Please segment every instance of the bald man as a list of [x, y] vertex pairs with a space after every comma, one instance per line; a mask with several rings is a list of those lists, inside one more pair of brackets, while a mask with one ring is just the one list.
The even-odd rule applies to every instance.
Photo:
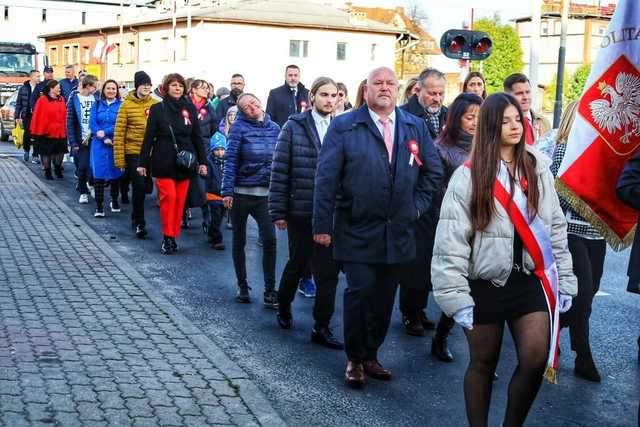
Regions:
[[438, 188], [443, 174], [441, 163], [432, 142], [425, 122], [397, 108], [398, 82], [395, 73], [387, 68], [377, 68], [370, 73], [364, 91], [366, 103], [360, 108], [336, 117], [331, 122], [320, 151], [315, 182], [313, 221], [314, 240], [325, 247], [333, 243], [334, 258], [342, 263], [347, 279], [347, 288], [344, 294], [344, 326], [345, 348], [348, 360], [345, 376], [346, 385], [353, 387], [363, 387], [366, 375], [379, 380], [391, 380], [392, 374], [378, 361], [378, 350], [385, 338], [392, 312], [397, 284], [400, 276], [408, 263], [416, 257], [415, 224], [417, 219], [429, 209], [433, 195]]

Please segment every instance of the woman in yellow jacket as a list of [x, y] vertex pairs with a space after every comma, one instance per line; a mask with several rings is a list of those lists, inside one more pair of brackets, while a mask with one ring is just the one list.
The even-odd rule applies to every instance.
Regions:
[[126, 172], [125, 176], [131, 181], [133, 190], [132, 199], [133, 204], [132, 225], [135, 229], [136, 238], [144, 238], [147, 234], [144, 216], [145, 182], [145, 177], [139, 175], [136, 171], [139, 165], [139, 159], [150, 109], [158, 101], [150, 96], [152, 87], [150, 77], [143, 71], [137, 71], [134, 77], [135, 91], [130, 92], [122, 104], [117, 117], [114, 135], [114, 158], [115, 166]]

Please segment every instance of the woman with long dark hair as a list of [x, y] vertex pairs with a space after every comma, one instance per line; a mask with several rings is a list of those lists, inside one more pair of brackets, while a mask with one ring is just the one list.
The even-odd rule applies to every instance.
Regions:
[[53, 160], [56, 176], [61, 179], [63, 178], [62, 171], [62, 162], [64, 154], [67, 153], [66, 128], [66, 104], [64, 98], [61, 94], [61, 88], [58, 81], [54, 80], [49, 80], [46, 84], [43, 90], [43, 96], [39, 97], [35, 105], [33, 114], [30, 125], [31, 134], [35, 141], [35, 146], [41, 158], [46, 180], [53, 180], [51, 169], [51, 164]]
[[475, 71], [471, 71], [467, 76], [464, 81], [463, 86], [463, 93], [472, 93], [480, 97], [485, 100], [487, 96], [486, 87], [486, 81], [484, 77], [481, 72]]
[[549, 169], [550, 159], [525, 144], [523, 127], [524, 117], [515, 98], [502, 92], [488, 97], [481, 107], [470, 160], [452, 175], [443, 203], [436, 234], [432, 267], [432, 280], [435, 299], [444, 312], [464, 328], [469, 346], [470, 360], [464, 381], [465, 398], [468, 421], [471, 426], [487, 426], [493, 376], [498, 361], [506, 322], [515, 342], [519, 362], [509, 384], [504, 427], [522, 426], [544, 378], [556, 382], [558, 316], [570, 308], [572, 297], [576, 295], [577, 285], [567, 244], [567, 225], [554, 188], [554, 179]]
[[142, 177], [150, 173], [155, 179], [159, 195], [160, 212], [163, 234], [161, 253], [168, 254], [176, 252], [178, 248], [176, 240], [180, 232], [180, 225], [190, 180], [196, 171], [190, 168], [186, 168], [177, 161], [178, 153], [186, 152], [196, 157], [194, 167], [200, 175], [206, 175], [207, 171], [205, 153], [197, 120], [197, 113], [194, 106], [184, 95], [186, 91], [186, 83], [182, 75], [173, 73], [166, 76], [162, 84], [165, 93], [163, 101], [151, 107], [140, 158], [140, 166], [136, 169]]
[[122, 175], [122, 171], [116, 167], [114, 162], [113, 147], [114, 132], [117, 116], [122, 102], [119, 94], [118, 83], [114, 80], [110, 79], [103, 84], [99, 100], [92, 105], [89, 127], [92, 134], [92, 140], [90, 148], [90, 163], [94, 179], [96, 209], [94, 217], [104, 217], [104, 188], [109, 182], [111, 200], [110, 207], [112, 212], [120, 212], [120, 206], [118, 202], [120, 186], [119, 180]]
[[[442, 191], [441, 196], [435, 199], [431, 211], [431, 226], [428, 233], [428, 240], [431, 244], [427, 256], [427, 272], [430, 273], [430, 265], [433, 249], [433, 240], [439, 215], [440, 205], [450, 179], [456, 169], [468, 159], [471, 149], [473, 138], [476, 132], [479, 110], [483, 99], [473, 93], [464, 93], [459, 95], [449, 107], [445, 128], [435, 143], [443, 163], [445, 175], [442, 184]], [[432, 340], [431, 353], [440, 360], [446, 362], [453, 362], [453, 356], [448, 347], [447, 339], [450, 331], [455, 324], [452, 318], [442, 313]], [[432, 285], [429, 280], [428, 285]]]

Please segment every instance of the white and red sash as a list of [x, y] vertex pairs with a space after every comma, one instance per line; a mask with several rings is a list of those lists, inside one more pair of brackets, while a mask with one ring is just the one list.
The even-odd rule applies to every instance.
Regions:
[[523, 245], [531, 257], [534, 263], [534, 274], [539, 278], [546, 298], [550, 322], [550, 341], [547, 365], [544, 376], [549, 383], [557, 384], [559, 332], [558, 282], [559, 282], [556, 262], [553, 253], [550, 237], [546, 230], [543, 222], [537, 214], [531, 219], [528, 210], [527, 198], [524, 192], [527, 184], [523, 176], [515, 186], [513, 200], [510, 196], [510, 182], [509, 173], [505, 165], [501, 164], [500, 170], [494, 185], [494, 196], [507, 213], [516, 231], [523, 241]]

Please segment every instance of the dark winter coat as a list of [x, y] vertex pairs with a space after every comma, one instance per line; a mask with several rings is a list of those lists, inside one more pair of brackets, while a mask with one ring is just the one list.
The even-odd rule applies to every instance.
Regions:
[[217, 195], [221, 195], [222, 184], [224, 164], [224, 159], [216, 157], [213, 152], [208, 156], [207, 163], [207, 174], [205, 178], [205, 188], [206, 192]]
[[428, 129], [432, 140], [438, 139], [437, 138], [444, 127], [446, 122], [448, 109], [444, 106], [442, 106], [439, 114], [439, 118], [440, 126], [437, 130], [433, 125], [427, 118], [427, 113], [424, 107], [419, 102], [417, 94], [415, 94], [410, 97], [408, 102], [400, 107], [401, 109], [410, 113], [416, 116], [425, 120]]
[[242, 112], [238, 112], [237, 118], [230, 130], [228, 137], [228, 144], [225, 156], [225, 163], [222, 192], [222, 196], [232, 196], [236, 186], [257, 187], [269, 187], [273, 154], [280, 129], [278, 125], [270, 119], [269, 115], [265, 113], [263, 122], [248, 119]]
[[78, 88], [79, 80], [76, 78], [72, 79], [64, 78], [59, 81], [61, 88], [61, 94], [66, 98], [64, 99], [68, 99], [69, 95]]
[[19, 88], [16, 103], [14, 115], [17, 120], [19, 118], [25, 120], [29, 120], [31, 116], [32, 112], [30, 101], [32, 90], [29, 79], [23, 83], [23, 85]]
[[36, 103], [39, 98], [43, 93], [44, 89], [46, 85], [49, 80], [43, 80], [36, 85], [34, 89], [31, 93], [30, 99], [30, 103], [31, 111], [33, 112], [35, 108]]
[[198, 123], [199, 124], [203, 147], [204, 147], [206, 156], [208, 157], [210, 150], [210, 142], [211, 138], [217, 130], [217, 123], [215, 119], [215, 112], [211, 106], [209, 102], [205, 102], [199, 111], [197, 111]]
[[[617, 194], [620, 199], [628, 205], [636, 210], [640, 211], [640, 150], [634, 157], [629, 160], [620, 177], [617, 188]], [[640, 223], [639, 221], [636, 231], [632, 249], [629, 261], [628, 273], [629, 281], [627, 290], [634, 293], [640, 293]]]
[[313, 212], [313, 196], [317, 157], [321, 144], [311, 110], [291, 116], [280, 132], [274, 153], [269, 193], [269, 211], [273, 221], [293, 218], [311, 220]]
[[[315, 182], [313, 225], [313, 234], [332, 234], [335, 259], [343, 262], [392, 264], [409, 262], [416, 257], [415, 224], [420, 215], [428, 211], [434, 194], [439, 188], [443, 173], [441, 163], [424, 122], [400, 109], [395, 110], [396, 118], [393, 157], [390, 164], [382, 135], [372, 120], [367, 105], [334, 118], [325, 137], [319, 154]], [[407, 143], [413, 140], [417, 141], [423, 166], [419, 166], [415, 160], [410, 166], [410, 153]], [[338, 191], [341, 195], [340, 200], [336, 200]]]
[[[179, 180], [188, 179], [195, 174], [179, 170], [176, 165], [176, 157], [177, 153], [170, 130], [171, 124], [178, 150], [186, 150], [195, 154], [199, 165], [206, 165], [206, 158], [199, 127], [197, 123], [197, 113], [192, 103], [183, 97], [177, 101], [167, 96], [162, 102], [156, 104], [151, 107], [140, 156], [140, 165], [150, 171], [152, 176], [158, 178], [167, 178]], [[188, 113], [188, 123], [186, 123], [182, 113], [185, 109]]]
[[273, 121], [277, 123], [282, 128], [290, 116], [306, 110], [309, 105], [309, 91], [302, 83], [298, 83], [296, 96], [294, 101], [293, 92], [290, 87], [285, 83], [284, 85], [271, 90], [268, 97], [266, 111], [271, 117]]
[[[79, 146], [82, 140], [82, 110], [78, 96], [75, 96], [79, 93], [76, 91], [72, 91], [67, 99], [67, 117], [66, 121], [68, 142], [69, 146], [74, 147]], [[93, 95], [96, 103], [100, 99], [96, 91]]]

